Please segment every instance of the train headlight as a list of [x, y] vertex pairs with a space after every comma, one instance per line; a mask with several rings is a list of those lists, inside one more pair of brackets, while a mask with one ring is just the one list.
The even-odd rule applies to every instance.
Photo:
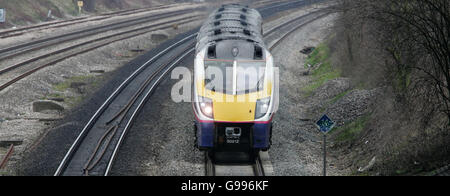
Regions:
[[272, 97], [269, 97], [265, 98], [257, 100], [256, 105], [255, 115], [255, 119], [258, 119], [264, 116], [268, 111], [270, 103], [270, 98]]
[[199, 106], [202, 113], [204, 115], [210, 118], [213, 118], [213, 103], [211, 99], [203, 97], [199, 97]]

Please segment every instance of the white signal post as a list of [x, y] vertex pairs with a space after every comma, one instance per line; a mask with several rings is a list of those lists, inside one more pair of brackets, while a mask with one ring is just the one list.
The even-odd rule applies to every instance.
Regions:
[[6, 19], [5, 14], [5, 9], [1, 8], [0, 9], [0, 23], [4, 23], [5, 21], [5, 17]]
[[79, 1], [77, 2], [79, 10], [79, 14], [81, 15], [81, 11], [84, 4], [84, 2], [83, 1]]

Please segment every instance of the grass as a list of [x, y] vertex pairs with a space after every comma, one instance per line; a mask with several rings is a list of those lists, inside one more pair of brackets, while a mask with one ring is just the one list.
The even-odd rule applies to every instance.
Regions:
[[45, 100], [51, 98], [65, 98], [65, 96], [59, 93], [52, 93], [48, 94], [44, 96], [40, 97], [40, 99]]
[[350, 92], [353, 90], [351, 89], [349, 90], [348, 90], [337, 95], [333, 98], [327, 103], [322, 106], [319, 111], [321, 112], [319, 113], [324, 113], [328, 107], [329, 106], [335, 103]]
[[312, 52], [306, 60], [305, 67], [308, 67], [308, 63], [312, 67], [317, 66], [320, 64], [322, 65], [313, 71], [312, 74], [313, 81], [309, 85], [302, 88], [306, 96], [311, 96], [312, 92], [321, 86], [326, 82], [333, 79], [340, 77], [341, 73], [340, 70], [333, 68], [331, 64], [330, 58], [330, 54], [328, 46], [322, 43]]
[[308, 57], [308, 58], [305, 63], [305, 68], [308, 68], [308, 64], [312, 66], [312, 67], [320, 63], [321, 62], [323, 62], [329, 58], [329, 49], [327, 45], [323, 43], [322, 43], [318, 45]]
[[353, 90], [348, 90], [346, 91], [341, 93], [337, 95], [332, 99], [331, 99], [329, 103], [330, 105], [335, 103], [350, 92]]
[[333, 132], [338, 134], [336, 136], [336, 141], [341, 142], [351, 141], [355, 140], [358, 135], [362, 132], [370, 116], [369, 115], [365, 115], [365, 116], [360, 117], [354, 121], [341, 127], [336, 128]]
[[57, 93], [52, 93], [46, 96], [48, 98], [64, 98], [67, 103], [73, 106], [79, 103], [83, 100], [83, 96], [66, 96], [62, 93], [69, 89], [72, 82], [83, 82], [89, 85], [93, 88], [97, 87], [99, 82], [98, 81], [94, 75], [83, 75], [79, 76], [75, 76], [68, 79], [63, 82], [57, 84], [53, 86], [53, 90]]
[[55, 85], [52, 90], [59, 91], [63, 92], [69, 88], [70, 88], [71, 83], [76, 82], [83, 82], [87, 83], [92, 80], [95, 76], [85, 75], [81, 75], [83, 76], [75, 76], [68, 79], [63, 82], [60, 83]]
[[60, 8], [63, 13], [68, 14], [74, 16], [74, 15], [78, 15], [78, 9], [76, 5], [70, 0], [50, 0], [48, 1], [56, 7]]
[[0, 171], [0, 176], [11, 176], [11, 173], [7, 171], [1, 170]]
[[394, 81], [396, 89], [401, 92], [406, 91], [410, 85], [411, 83], [411, 73], [408, 71], [404, 71], [400, 73], [397, 73]]
[[59, 93], [50, 93], [52, 94], [48, 94], [47, 97], [56, 98], [64, 98], [64, 95], [63, 95]]

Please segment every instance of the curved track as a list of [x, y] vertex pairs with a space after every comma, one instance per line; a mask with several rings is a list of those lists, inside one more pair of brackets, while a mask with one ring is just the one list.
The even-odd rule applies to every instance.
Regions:
[[[135, 115], [145, 102], [149, 95], [162, 77], [185, 56], [193, 51], [194, 38], [196, 34], [192, 34], [170, 46], [145, 63], [140, 67], [129, 77], [125, 80], [97, 111], [82, 131], [64, 158], [54, 175], [77, 175], [93, 173], [97, 175], [107, 175], [111, 164], [114, 158], [113, 154], [119, 146], [124, 134], [133, 120]], [[105, 152], [109, 148], [109, 154], [102, 153], [97, 159], [97, 163], [104, 159], [102, 163], [103, 167], [93, 170], [97, 164], [91, 165], [91, 160], [97, 156], [97, 150], [101, 148], [103, 138], [107, 136], [110, 138], [105, 147], [101, 150]], [[172, 50], [179, 50], [173, 55], [164, 55]], [[162, 66], [158, 66], [158, 63], [169, 62]], [[133, 112], [129, 113], [131, 108], [133, 108]], [[115, 144], [111, 145], [113, 138]], [[93, 146], [96, 142], [96, 147], [92, 148]], [[119, 115], [120, 119], [116, 119]], [[133, 95], [130, 100], [130, 95]]]
[[[182, 19], [177, 19], [163, 22], [142, 27], [136, 29], [128, 30], [102, 37], [92, 40], [87, 41], [51, 52], [23, 61], [7, 67], [0, 70], [0, 75], [10, 72], [19, 68], [26, 65], [28, 66], [26, 70], [18, 73], [12, 79], [7, 82], [0, 85], [0, 91], [6, 88], [29, 75], [30, 75], [41, 69], [46, 67], [57, 63], [66, 59], [107, 45], [115, 42], [120, 41], [141, 35], [151, 32], [159, 30], [168, 29], [173, 27], [173, 25], [180, 25], [189, 23], [198, 20], [201, 15], [196, 15], [194, 16], [186, 17]], [[45, 60], [41, 64], [35, 65], [30, 64], [41, 60]]]
[[[136, 116], [162, 78], [175, 66], [183, 59], [193, 53], [194, 49], [196, 29], [191, 34], [177, 41], [163, 50], [138, 68], [125, 80], [119, 86], [106, 100], [90, 119], [76, 139], [64, 157], [54, 175], [108, 175], [124, 137], [131, 126]], [[251, 168], [253, 175], [265, 175], [260, 156], [256, 155], [255, 162], [251, 164]], [[304, 18], [296, 18], [295, 20], [301, 23], [306, 22]], [[287, 26], [293, 23], [291, 21], [278, 26]], [[265, 35], [271, 34], [276, 31], [268, 31]], [[286, 2], [279, 5], [286, 6]]]
[[[41, 55], [22, 61], [6, 67], [0, 67], [0, 75], [14, 71], [22, 67], [27, 66], [25, 69], [22, 69], [7, 78], [12, 78], [0, 85], [0, 92], [13, 84], [42, 69], [62, 61], [68, 58], [108, 45], [108, 44], [127, 39], [153, 31], [171, 28], [174, 25], [178, 25], [193, 22], [201, 17], [201, 15], [192, 16], [137, 28], [90, 40], [67, 47], [57, 50], [45, 53]], [[86, 29], [50, 37], [8, 47], [0, 50], [0, 60], [3, 60], [34, 51], [55, 46], [62, 43], [72, 41], [107, 31], [127, 28], [141, 24], [171, 17], [181, 16], [190, 12], [198, 10], [200, 8], [191, 8], [193, 9], [180, 10], [137, 17], [120, 21], [114, 23]], [[270, 4], [266, 7], [259, 9], [262, 11], [269, 10], [273, 12], [287, 6], [304, 6], [308, 1], [289, 1], [287, 2], [281, 2]], [[104, 14], [105, 15], [123, 15], [149, 11], [159, 8], [144, 8]], [[172, 5], [158, 7], [160, 8], [164, 8], [174, 6]], [[309, 1], [309, 3], [319, 1], [319, 0], [314, 1]], [[33, 64], [40, 61], [37, 65]]]
[[[224, 164], [216, 164], [214, 156], [216, 155], [205, 152], [205, 175], [210, 176], [236, 174], [250, 175], [257, 176], [265, 176], [265, 173], [263, 163], [261, 159], [260, 153], [255, 154], [254, 157], [250, 155], [250, 161], [239, 164], [228, 165]], [[277, 47], [284, 40], [290, 35], [299, 29], [314, 21], [319, 19], [330, 14], [325, 10], [319, 10], [295, 18], [288, 21], [271, 29], [264, 33], [266, 43], [270, 43], [269, 50], [271, 51]]]

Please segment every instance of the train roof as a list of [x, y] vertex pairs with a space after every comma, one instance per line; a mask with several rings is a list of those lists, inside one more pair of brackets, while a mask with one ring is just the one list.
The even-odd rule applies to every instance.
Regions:
[[262, 34], [262, 18], [258, 11], [249, 7], [236, 4], [228, 4], [222, 6], [211, 13], [201, 28], [197, 37], [197, 53], [206, 48], [207, 48], [207, 56], [204, 58], [212, 59], [264, 59], [264, 52], [262, 52], [265, 47]]

